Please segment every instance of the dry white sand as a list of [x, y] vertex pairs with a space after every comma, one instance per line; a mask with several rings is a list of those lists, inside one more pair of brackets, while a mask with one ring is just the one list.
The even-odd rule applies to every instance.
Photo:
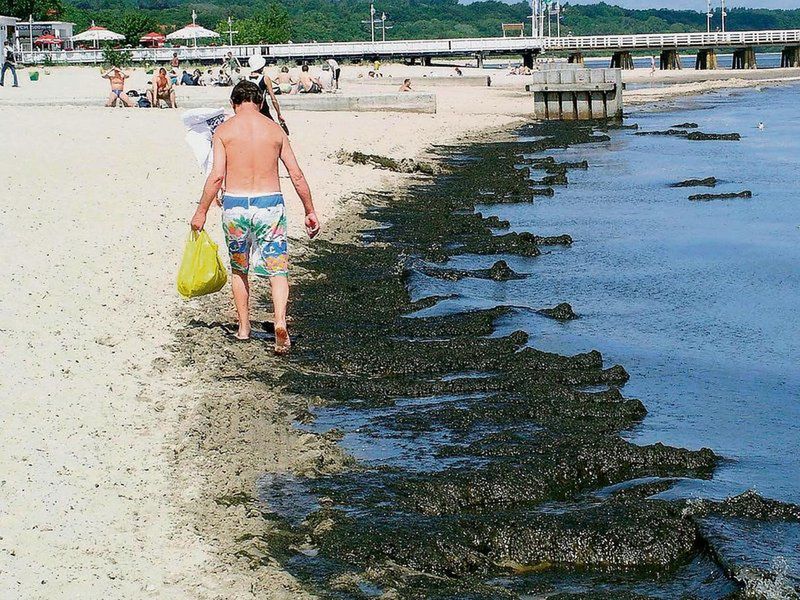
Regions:
[[[174, 275], [203, 179], [185, 142], [179, 111], [60, 107], [0, 108], [0, 187], [5, 190], [0, 211], [2, 262], [0, 266], [0, 392], [0, 591], [8, 598], [187, 598], [298, 597], [300, 592], [289, 576], [265, 566], [268, 576], [256, 589], [247, 570], [232, 567], [218, 549], [224, 543], [211, 522], [200, 525], [186, 516], [201, 495], [199, 475], [175, 457], [184, 456], [193, 413], [206, 381], [189, 365], [176, 365], [169, 347], [198, 306], [184, 303], [174, 290]], [[476, 130], [496, 132], [531, 113], [530, 97], [518, 89], [480, 88], [427, 82], [421, 67], [385, 66], [383, 72], [394, 77], [413, 76], [419, 88], [436, 90], [440, 112], [435, 115], [384, 113], [287, 113], [293, 144], [310, 182], [324, 226], [346, 209], [353, 194], [370, 189], [392, 189], [403, 177], [367, 167], [338, 165], [330, 156], [339, 148], [413, 158], [432, 143], [449, 142]], [[108, 88], [96, 68], [53, 69], [37, 83], [23, 80], [21, 89], [0, 88], [0, 99], [47, 98], [58, 104], [89, 94], [104, 98]], [[276, 429], [259, 441], [273, 452], [263, 469], [286, 462], [294, 443]], [[285, 188], [290, 209], [290, 235], [299, 236], [301, 209], [292, 190]], [[224, 103], [225, 90], [181, 90], [181, 94], [207, 93], [210, 105]], [[279, 398], [264, 397], [264, 410], [273, 410]], [[132, 83], [143, 86], [147, 76], [137, 70]], [[201, 448], [190, 453], [195, 464], [202, 462]], [[358, 70], [347, 69], [347, 78], [356, 81]], [[221, 239], [219, 227], [209, 226], [215, 238]]]

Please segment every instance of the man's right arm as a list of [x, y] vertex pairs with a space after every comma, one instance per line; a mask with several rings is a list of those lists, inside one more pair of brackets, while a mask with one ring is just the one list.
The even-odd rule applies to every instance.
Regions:
[[226, 153], [224, 144], [218, 133], [212, 138], [213, 163], [213, 167], [206, 180], [201, 198], [195, 213], [191, 221], [192, 228], [198, 231], [203, 229], [206, 219], [207, 212], [221, 189], [225, 179], [226, 169]]

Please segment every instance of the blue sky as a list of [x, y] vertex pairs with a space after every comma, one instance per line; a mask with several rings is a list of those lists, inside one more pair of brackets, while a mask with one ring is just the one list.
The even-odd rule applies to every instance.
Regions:
[[[630, 8], [662, 8], [685, 9], [694, 9], [704, 12], [706, 8], [706, 0], [606, 0], [607, 3]], [[800, 8], [800, 0], [727, 0], [725, 6], [756, 8], [776, 8], [793, 9]], [[599, 0], [570, 0], [570, 4], [594, 4]], [[712, 0], [712, 6], [719, 6], [720, 0]]]

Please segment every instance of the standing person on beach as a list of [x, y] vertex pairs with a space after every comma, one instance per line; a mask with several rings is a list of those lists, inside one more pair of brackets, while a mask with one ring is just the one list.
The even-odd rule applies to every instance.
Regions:
[[217, 128], [213, 137], [213, 166], [206, 181], [198, 207], [191, 221], [192, 228], [199, 231], [204, 228], [209, 208], [224, 185], [222, 221], [231, 262], [233, 296], [239, 322], [236, 339], [249, 340], [251, 332], [249, 305], [250, 290], [248, 277], [250, 270], [255, 275], [269, 278], [274, 308], [275, 354], [288, 354], [291, 343], [287, 328], [286, 313], [289, 295], [286, 212], [278, 172], [278, 160], [283, 162], [305, 210], [305, 227], [310, 239], [320, 232], [320, 224], [315, 212], [309, 186], [297, 162], [287, 136], [278, 124], [262, 115], [259, 111], [264, 95], [255, 83], [243, 80], [232, 89], [231, 100], [235, 115]]
[[333, 76], [334, 86], [334, 90], [338, 90], [341, 73], [341, 69], [338, 63], [334, 58], [329, 58], [327, 62], [331, 69]]
[[266, 59], [260, 55], [255, 55], [250, 58], [248, 63], [251, 69], [251, 76], [256, 75], [258, 81], [257, 85], [262, 94], [262, 104], [259, 112], [270, 119], [273, 119], [267, 100], [268, 97], [274, 109], [277, 120], [286, 131], [285, 120], [282, 115], [279, 103], [274, 92], [272, 80], [266, 71]]
[[13, 48], [7, 40], [3, 47], [3, 62], [2, 71], [0, 71], [0, 86], [4, 86], [6, 71], [10, 70], [13, 77], [13, 87], [19, 87], [18, 79], [16, 71], [16, 60]]

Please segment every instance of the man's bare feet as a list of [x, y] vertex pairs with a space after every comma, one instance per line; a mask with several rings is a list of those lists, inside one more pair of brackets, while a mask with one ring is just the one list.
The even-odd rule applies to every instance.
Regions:
[[291, 346], [291, 341], [285, 324], [281, 325], [275, 324], [275, 343], [274, 352], [278, 355], [284, 355], [288, 354]]
[[234, 337], [239, 340], [250, 340], [251, 330], [250, 326], [244, 326], [240, 325], [238, 330]]

